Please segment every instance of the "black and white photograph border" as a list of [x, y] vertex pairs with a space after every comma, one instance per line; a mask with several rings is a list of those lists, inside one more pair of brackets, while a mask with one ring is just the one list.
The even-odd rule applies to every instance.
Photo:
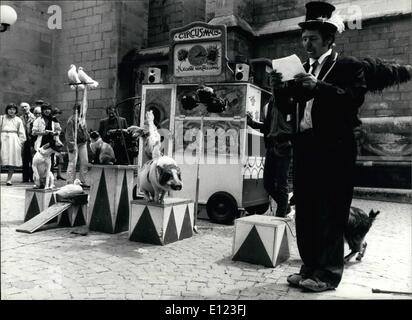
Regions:
[[[347, 260], [339, 286], [331, 290], [312, 292], [291, 286], [286, 277], [300, 272], [302, 262], [296, 240], [295, 203], [289, 202], [287, 216], [276, 217], [280, 207], [265, 191], [263, 165], [256, 169], [251, 163], [265, 156], [263, 134], [249, 127], [248, 113], [252, 113], [255, 121], [263, 120], [272, 91], [269, 66], [272, 60], [296, 54], [304, 64], [310, 54], [302, 45], [300, 23], [308, 23], [306, 0], [176, 0], [56, 1], [1, 1], [0, 66], [1, 137], [3, 149], [11, 132], [4, 128], [8, 104], [15, 103], [24, 123], [23, 101], [33, 106], [40, 99], [61, 110], [58, 116], [62, 131], [57, 133], [64, 145], [63, 156], [52, 162], [51, 175], [58, 174], [51, 189], [43, 189], [33, 182], [24, 182], [25, 164], [10, 165], [1, 151], [1, 300], [218, 300], [233, 305], [225, 311], [240, 317], [247, 315], [243, 300], [410, 300], [412, 296], [412, 195], [411, 186], [412, 72], [411, 23], [412, 9], [410, 0], [329, 0], [344, 23], [345, 31], [337, 34], [332, 47], [340, 55], [355, 57], [375, 71], [357, 116], [360, 121], [355, 130], [357, 153], [353, 194], [348, 225], [366, 223], [361, 249]], [[66, 128], [75, 104], [82, 105], [75, 121], [97, 131], [108, 106], [113, 106], [117, 119], [125, 119], [129, 127], [119, 131], [122, 139], [112, 145], [118, 162], [119, 144], [125, 162], [105, 164], [89, 163], [86, 181], [82, 180], [82, 164], [78, 165], [78, 184], [68, 179], [73, 172]], [[173, 52], [176, 43], [181, 47], [206, 46], [209, 40], [213, 45], [215, 59], [191, 59]], [[158, 165], [156, 173], [145, 174], [153, 194], [139, 193], [139, 174], [147, 161]], [[180, 304], [162, 304], [164, 315], [202, 315], [202, 309], [182, 309]], [[153, 161], [146, 148], [159, 137], [162, 157]], [[218, 145], [209, 155], [210, 140], [196, 138], [198, 131], [213, 130], [213, 139]], [[295, 166], [291, 164], [288, 179], [288, 200], [293, 199]], [[209, 318], [223, 313], [223, 307], [207, 307]], [[128, 135], [137, 141], [138, 154], [130, 152]], [[345, 256], [350, 254], [352, 241], [345, 235]], [[151, 110], [155, 126], [147, 126], [147, 117]], [[183, 94], [191, 99], [191, 108], [185, 108]], [[185, 131], [181, 138], [177, 129], [179, 122]], [[238, 162], [233, 164], [230, 152], [235, 152]], [[226, 169], [217, 169], [222, 158]], [[174, 150], [184, 150], [181, 158]], [[76, 157], [80, 149], [74, 142]], [[88, 147], [89, 161], [94, 158]], [[223, 131], [223, 141], [216, 136]], [[237, 133], [233, 140], [228, 132]]]

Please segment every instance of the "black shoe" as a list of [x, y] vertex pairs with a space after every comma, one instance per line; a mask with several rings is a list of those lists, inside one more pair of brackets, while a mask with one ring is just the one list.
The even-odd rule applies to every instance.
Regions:
[[57, 180], [61, 180], [66, 181], [66, 179], [61, 176], [57, 176], [57, 178], [56, 176]]
[[81, 183], [80, 186], [85, 189], [90, 189], [90, 186], [84, 183]]
[[291, 286], [295, 287], [299, 287], [300, 281], [301, 283], [304, 279], [305, 280], [301, 274], [297, 273], [293, 274], [292, 274], [287, 277], [287, 281]]
[[313, 279], [309, 278], [304, 280], [300, 281], [299, 286], [306, 291], [317, 292], [321, 292], [329, 290], [333, 290], [336, 288], [329, 283], [325, 282], [324, 282], [318, 279]]

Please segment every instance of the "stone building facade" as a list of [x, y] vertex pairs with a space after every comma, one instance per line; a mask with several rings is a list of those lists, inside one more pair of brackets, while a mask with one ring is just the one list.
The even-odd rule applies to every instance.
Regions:
[[[69, 117], [76, 93], [68, 87], [66, 74], [70, 64], [81, 66], [100, 84], [98, 88], [89, 92], [89, 103], [88, 120], [89, 128], [96, 129], [99, 119], [105, 116], [104, 108], [108, 105], [122, 102], [118, 109], [132, 123], [135, 103], [133, 98], [141, 94], [141, 85], [147, 81], [147, 67], [161, 68], [163, 75], [167, 75], [169, 58], [169, 30], [197, 21], [226, 25], [228, 43], [227, 58], [234, 62], [240, 55], [249, 59], [264, 57], [271, 59], [296, 53], [303, 61], [305, 56], [300, 43], [300, 30], [297, 23], [304, 19], [306, 0], [155, 0], [113, 1], [99, 0], [94, 1], [1, 1], [14, 7], [18, 15], [17, 23], [8, 31], [0, 34], [0, 104], [3, 110], [6, 103], [25, 101], [31, 102], [41, 97], [64, 110], [62, 117], [63, 122]], [[411, 34], [412, 30], [410, 0], [329, 0], [337, 7], [337, 11], [347, 20], [347, 30], [336, 38], [336, 49], [343, 54], [361, 58], [369, 56], [392, 60], [401, 64], [412, 64]], [[378, 163], [382, 162], [394, 164], [396, 168], [409, 168], [409, 175], [401, 185], [410, 185], [412, 82], [386, 90], [381, 94], [368, 94], [360, 113], [368, 134], [367, 146], [361, 151], [360, 164]], [[50, 7], [56, 5], [61, 8], [62, 29], [52, 29], [47, 25], [51, 16]]]

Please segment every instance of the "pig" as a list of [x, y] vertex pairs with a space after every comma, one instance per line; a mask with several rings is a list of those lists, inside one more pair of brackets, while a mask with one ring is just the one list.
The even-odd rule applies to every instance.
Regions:
[[140, 190], [144, 195], [146, 200], [150, 202], [153, 201], [157, 203], [162, 203], [166, 192], [173, 190], [177, 191], [182, 189], [182, 185], [181, 172], [175, 160], [167, 156], [163, 156], [151, 160], [146, 163], [138, 174]]

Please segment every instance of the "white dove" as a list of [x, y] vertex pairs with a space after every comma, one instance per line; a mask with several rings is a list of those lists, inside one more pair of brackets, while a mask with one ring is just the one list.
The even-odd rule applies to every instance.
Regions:
[[[79, 76], [76, 70], [76, 66], [73, 64], [71, 64], [67, 74], [68, 74], [68, 76], [70, 83], [79, 83], [81, 82], [79, 78]], [[82, 89], [84, 89], [84, 84], [83, 86], [82, 84], [77, 86], [81, 88]], [[74, 85], [70, 85], [71, 89], [75, 89], [75, 87]]]
[[88, 88], [90, 88], [92, 89], [97, 87], [99, 83], [91, 78], [91, 77], [87, 75], [84, 71], [82, 67], [79, 67], [78, 72], [79, 78], [83, 83], [87, 83]]
[[68, 184], [60, 188], [56, 193], [57, 194], [63, 198], [68, 198], [75, 195], [79, 194], [83, 194], [83, 190], [81, 186], [81, 181], [78, 179], [76, 179], [72, 184]]

